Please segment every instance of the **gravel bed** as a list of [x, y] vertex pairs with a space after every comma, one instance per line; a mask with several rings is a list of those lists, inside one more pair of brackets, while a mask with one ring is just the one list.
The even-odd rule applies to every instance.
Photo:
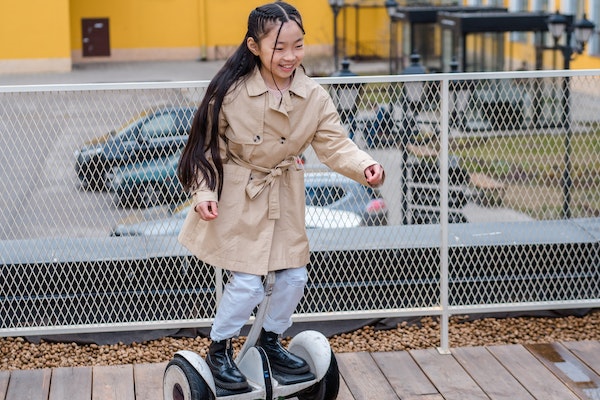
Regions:
[[[21, 337], [0, 338], [0, 370], [29, 369], [84, 366], [114, 365], [138, 363], [159, 363], [169, 361], [175, 352], [183, 349], [192, 350], [204, 356], [209, 343], [208, 338], [176, 338], [168, 337], [141, 343], [107, 345], [39, 342], [31, 343]], [[546, 343], [562, 341], [600, 340], [600, 310], [594, 310], [583, 316], [549, 317], [488, 318], [472, 319], [465, 316], [455, 316], [450, 318], [449, 331], [450, 347], [481, 346], [489, 345]], [[370, 326], [351, 332], [333, 336], [329, 340], [334, 352], [360, 352], [397, 351], [430, 348], [439, 346], [439, 323], [437, 318], [424, 317], [417, 323], [400, 322], [395, 329], [377, 330]], [[235, 341], [236, 351], [240, 348], [245, 338], [241, 337]]]

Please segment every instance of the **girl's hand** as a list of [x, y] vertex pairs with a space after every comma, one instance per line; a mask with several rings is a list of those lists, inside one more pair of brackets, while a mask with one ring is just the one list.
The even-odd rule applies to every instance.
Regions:
[[207, 201], [198, 203], [194, 207], [194, 211], [199, 214], [200, 218], [203, 220], [208, 221], [216, 219], [218, 216], [218, 207], [217, 202], [213, 201]]
[[383, 184], [385, 177], [385, 172], [383, 168], [380, 164], [375, 164], [366, 168], [364, 172], [366, 179], [368, 183], [371, 187], [377, 187]]

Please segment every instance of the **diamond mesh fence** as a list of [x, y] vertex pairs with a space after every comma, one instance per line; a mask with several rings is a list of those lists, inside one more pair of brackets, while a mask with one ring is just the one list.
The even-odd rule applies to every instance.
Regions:
[[[386, 168], [386, 182], [380, 189], [366, 188], [335, 173], [320, 164], [310, 148], [302, 155], [306, 171], [306, 224], [312, 249], [307, 290], [295, 316], [296, 320], [362, 318], [508, 310], [599, 306], [600, 170], [600, 75], [592, 72], [530, 72], [489, 74], [444, 74], [415, 76], [321, 78], [317, 79], [331, 94], [350, 137]], [[0, 87], [0, 269], [0, 335], [201, 326], [210, 326], [226, 275], [197, 260], [178, 244], [176, 236], [191, 205], [176, 176], [176, 167], [197, 107], [208, 82], [187, 83], [80, 85], [32, 87]]]

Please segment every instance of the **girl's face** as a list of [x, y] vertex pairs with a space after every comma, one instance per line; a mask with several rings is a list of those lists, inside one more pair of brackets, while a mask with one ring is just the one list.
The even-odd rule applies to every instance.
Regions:
[[275, 88], [285, 88], [289, 86], [290, 82], [290, 78], [297, 67], [301, 64], [304, 57], [304, 34], [296, 22], [292, 21], [284, 22], [278, 35], [279, 25], [275, 25], [268, 34], [261, 38], [260, 43], [256, 43], [253, 38], [249, 38], [247, 44], [251, 52], [260, 58], [261, 64], [261, 74], [268, 87]]

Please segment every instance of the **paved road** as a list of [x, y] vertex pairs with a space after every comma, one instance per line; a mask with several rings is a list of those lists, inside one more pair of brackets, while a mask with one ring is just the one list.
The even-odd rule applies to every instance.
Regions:
[[222, 65], [223, 61], [166, 61], [162, 62], [134, 62], [112, 63], [83, 64], [75, 66], [71, 72], [61, 73], [17, 74], [0, 75], [0, 85], [29, 85], [93, 83], [138, 82], [192, 81], [199, 80], [210, 80]]

